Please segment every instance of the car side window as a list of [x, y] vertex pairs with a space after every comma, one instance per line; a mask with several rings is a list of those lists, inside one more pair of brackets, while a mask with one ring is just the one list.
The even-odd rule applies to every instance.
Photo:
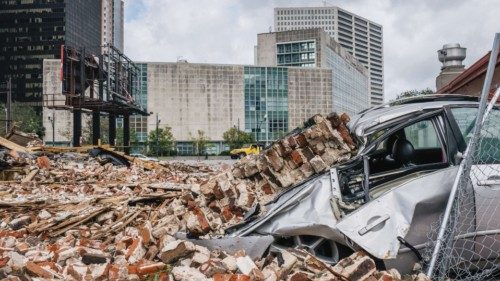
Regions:
[[411, 143], [415, 149], [434, 148], [440, 148], [441, 146], [439, 141], [438, 136], [432, 123], [430, 120], [424, 120], [411, 125], [404, 128], [405, 135], [407, 140], [411, 142]]
[[447, 161], [438, 133], [433, 123], [432, 119], [425, 119], [409, 125], [395, 132], [391, 135], [386, 137], [377, 148], [370, 156], [371, 158], [370, 169], [374, 174], [398, 169], [421, 165], [430, 164], [446, 163]]
[[478, 108], [464, 107], [466, 108], [451, 108], [452, 114], [466, 143], [469, 141], [472, 135], [478, 110]]
[[[484, 123], [480, 135], [478, 148], [474, 157], [474, 162], [478, 164], [500, 164], [500, 110], [497, 108], [493, 108]], [[468, 144], [473, 134], [478, 108], [451, 108], [452, 114], [466, 143]]]

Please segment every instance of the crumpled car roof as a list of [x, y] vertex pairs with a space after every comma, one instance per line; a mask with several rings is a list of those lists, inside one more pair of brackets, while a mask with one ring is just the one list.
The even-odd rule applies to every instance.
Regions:
[[382, 123], [384, 123], [402, 116], [409, 115], [413, 115], [429, 111], [429, 110], [442, 108], [447, 105], [477, 105], [479, 102], [467, 101], [460, 101], [453, 100], [449, 101], [433, 101], [416, 103], [412, 103], [396, 105], [388, 105], [390, 104], [383, 105], [377, 108], [370, 109], [352, 117], [350, 122], [347, 125], [350, 131], [354, 133], [359, 137], [363, 137], [368, 130], [373, 127]]

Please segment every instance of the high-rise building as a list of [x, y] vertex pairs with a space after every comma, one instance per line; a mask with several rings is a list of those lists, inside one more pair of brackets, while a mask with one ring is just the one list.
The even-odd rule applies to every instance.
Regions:
[[324, 7], [298, 7], [274, 8], [274, 19], [275, 31], [295, 30], [318, 27], [323, 29], [338, 42], [345, 49], [362, 63], [369, 71], [370, 83], [371, 105], [380, 105], [383, 101], [384, 86], [383, 55], [383, 31], [382, 26], [367, 19], [340, 8], [334, 6]]
[[103, 45], [108, 44], [115, 46], [119, 51], [124, 52], [124, 0], [102, 0], [102, 33], [101, 33]]
[[320, 28], [305, 29], [258, 34], [258, 42], [256, 48], [256, 64], [260, 66], [282, 66], [315, 67], [331, 69], [333, 86], [330, 98], [333, 110], [337, 112], [345, 112], [352, 115], [370, 106], [370, 101], [368, 73], [366, 68], [337, 42], [324, 31]]
[[43, 59], [54, 59], [60, 57], [61, 44], [81, 48], [85, 47], [89, 51], [99, 52], [101, 43], [101, 0], [78, 0], [22, 1], [0, 0], [0, 81], [5, 81], [12, 77], [13, 100], [41, 106], [43, 85], [42, 69]]

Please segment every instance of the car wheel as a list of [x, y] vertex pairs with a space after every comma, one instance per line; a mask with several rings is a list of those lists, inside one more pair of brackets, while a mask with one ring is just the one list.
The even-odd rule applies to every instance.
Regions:
[[333, 241], [322, 237], [306, 235], [300, 235], [302, 236], [297, 236], [282, 238], [276, 238], [274, 243], [270, 247], [269, 251], [273, 252], [277, 252], [281, 250], [285, 250], [288, 248], [302, 249], [314, 256], [319, 260], [325, 263], [330, 264], [336, 264], [339, 260], [339, 248], [337, 244]]
[[240, 153], [239, 155], [238, 153], [238, 158], [241, 159], [245, 157], [247, 155], [244, 153]]
[[237, 159], [240, 157], [237, 155], [230, 155], [231, 159]]

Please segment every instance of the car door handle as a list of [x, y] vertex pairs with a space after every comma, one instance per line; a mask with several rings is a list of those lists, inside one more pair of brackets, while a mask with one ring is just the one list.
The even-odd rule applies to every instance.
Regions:
[[494, 175], [489, 177], [485, 180], [478, 181], [477, 184], [479, 186], [489, 186], [500, 185], [500, 176], [496, 175]]
[[486, 180], [478, 181], [477, 184], [479, 186], [487, 186], [500, 185], [500, 179], [496, 180], [488, 180], [490, 179]]
[[[358, 233], [361, 236], [365, 235], [367, 233], [379, 225], [383, 223], [389, 219], [391, 217], [387, 214], [384, 214], [386, 215], [372, 217], [367, 225], [359, 230]], [[370, 221], [371, 219], [371, 223]]]

